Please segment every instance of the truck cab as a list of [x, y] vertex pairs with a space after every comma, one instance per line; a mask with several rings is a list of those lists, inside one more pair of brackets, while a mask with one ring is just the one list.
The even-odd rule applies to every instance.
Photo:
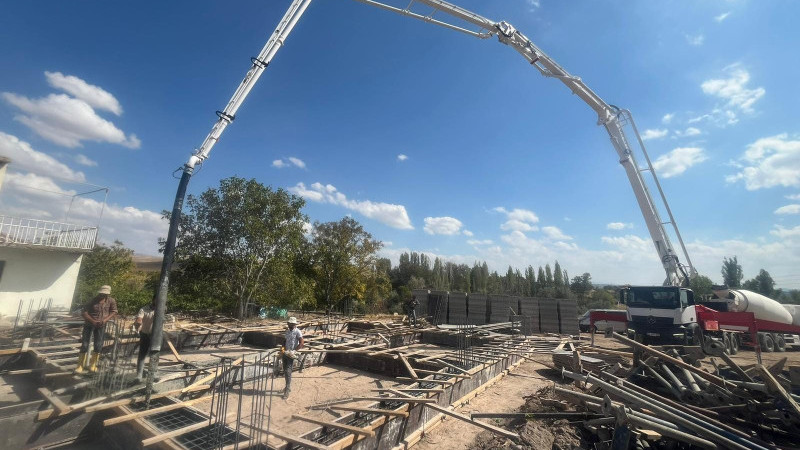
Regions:
[[697, 317], [693, 292], [689, 289], [675, 286], [631, 286], [620, 289], [619, 302], [627, 306], [628, 333], [643, 341], [665, 341], [684, 340], [693, 336], [697, 321]]

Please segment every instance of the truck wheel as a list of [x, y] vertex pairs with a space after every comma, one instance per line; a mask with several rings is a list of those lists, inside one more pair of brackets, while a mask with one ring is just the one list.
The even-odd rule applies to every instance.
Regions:
[[731, 355], [734, 355], [738, 354], [740, 347], [740, 343], [738, 334], [731, 334]]
[[774, 335], [775, 349], [776, 351], [781, 352], [785, 352], [786, 350], [786, 345], [785, 338], [780, 334], [776, 334], [778, 335]]
[[724, 352], [729, 355], [733, 354], [732, 353], [732, 350], [731, 337], [729, 333], [723, 333], [723, 338]]
[[769, 353], [775, 351], [775, 342], [770, 334], [760, 334], [761, 341], [761, 345], [762, 351]]

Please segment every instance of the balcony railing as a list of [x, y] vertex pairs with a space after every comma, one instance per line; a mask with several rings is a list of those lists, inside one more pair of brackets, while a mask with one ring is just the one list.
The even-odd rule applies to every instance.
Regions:
[[94, 246], [97, 236], [98, 228], [57, 222], [31, 219], [18, 218], [0, 215], [0, 246], [33, 246], [60, 249], [91, 250]]

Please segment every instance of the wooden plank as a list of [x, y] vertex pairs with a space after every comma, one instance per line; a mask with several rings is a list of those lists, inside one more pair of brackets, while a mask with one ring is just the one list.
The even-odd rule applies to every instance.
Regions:
[[760, 364], [757, 367], [769, 391], [774, 394], [782, 398], [786, 402], [797, 417], [800, 417], [800, 407], [791, 395], [785, 391], [779, 382], [766, 367]]
[[142, 440], [142, 446], [145, 447], [158, 443], [165, 441], [165, 440], [180, 436], [187, 433], [201, 429], [210, 425], [205, 419], [204, 421], [184, 427], [179, 429], [164, 433]]
[[460, 372], [469, 375], [469, 371], [449, 363], [440, 359], [436, 359], [435, 361]]
[[[217, 373], [218, 371], [216, 368], [213, 373], [203, 377], [193, 383], [182, 390], [182, 394], [190, 391], [190, 388], [200, 385], [204, 385], [215, 379], [219, 376], [223, 376], [225, 371], [220, 371], [224, 373]], [[235, 366], [240, 365], [244, 357], [240, 357], [232, 362], [227, 370], [231, 370]]]
[[371, 389], [372, 392], [390, 392], [394, 391], [405, 392], [424, 392], [439, 393], [443, 393], [445, 390], [441, 388], [382, 388], [376, 389]]
[[419, 397], [410, 397], [406, 395], [399, 397], [354, 397], [352, 401], [395, 401], [413, 403], [435, 403], [435, 399], [431, 399]]
[[425, 374], [434, 375], [439, 375], [457, 378], [465, 379], [472, 378], [468, 375], [462, 374], [455, 374], [443, 372], [426, 370], [422, 369], [416, 369], [415, 368], [416, 372]]
[[41, 396], [42, 395], [44, 399], [48, 401], [60, 415], [65, 414], [71, 410], [71, 408], [57, 396], [51, 392], [47, 387], [42, 387], [37, 389]]
[[452, 381], [440, 380], [426, 379], [428, 378], [422, 379], [415, 379], [417, 380], [407, 377], [396, 377], [396, 379], [405, 381], [424, 382], [429, 382], [439, 384], [452, 385], [455, 383]]
[[265, 436], [260, 439], [266, 440], [266, 433], [274, 436], [285, 441], [319, 450], [329, 450], [329, 447], [316, 442], [299, 437], [289, 435], [276, 431], [273, 429], [268, 430], [262, 427], [255, 426], [242, 421], [241, 425], [260, 432], [265, 433]]
[[308, 417], [297, 414], [293, 414], [291, 418], [304, 421], [325, 427], [335, 428], [347, 431], [367, 437], [371, 437], [375, 435], [374, 431], [341, 423]]
[[401, 352], [398, 356], [401, 360], [409, 373], [413, 379], [418, 379], [419, 377], [406, 358]]
[[103, 422], [104, 426], [108, 426], [117, 424], [132, 420], [137, 419], [164, 412], [183, 408], [199, 402], [210, 400], [213, 396], [209, 396], [201, 397], [196, 399], [185, 401], [148, 410], [134, 413], [118, 417], [107, 419]]
[[329, 401], [312, 405], [307, 408], [311, 409], [326, 409], [331, 406], [340, 404], [354, 402], [353, 398], [345, 398], [347, 399], [342, 399]]
[[408, 417], [408, 412], [402, 411], [397, 411], [380, 409], [366, 408], [355, 407], [339, 406], [333, 406], [329, 409], [355, 412], [359, 412], [379, 414], [390, 416], [403, 417]]
[[520, 438], [518, 434], [509, 431], [486, 423], [475, 420], [473, 420], [467, 416], [437, 405], [431, 404], [426, 406], [444, 414], [474, 425], [485, 429], [489, 431], [510, 439], [515, 442], [518, 442]]
[[184, 362], [175, 348], [170, 339], [169, 336], [166, 336], [166, 341], [169, 349], [178, 362]]
[[[131, 398], [118, 400], [113, 402], [105, 403], [98, 405], [90, 406], [85, 409], [87, 413], [131, 404], [141, 402], [146, 400], [145, 396]], [[151, 395], [151, 400], [181, 394], [184, 389], [177, 389]], [[205, 390], [210, 388], [210, 385], [199, 385], [192, 388], [191, 392]]]

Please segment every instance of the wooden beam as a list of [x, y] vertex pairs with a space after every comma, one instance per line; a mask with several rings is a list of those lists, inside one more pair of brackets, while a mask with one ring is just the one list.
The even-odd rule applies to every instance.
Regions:
[[395, 401], [413, 403], [435, 403], [436, 399], [431, 399], [419, 397], [410, 397], [405, 395], [400, 397], [354, 397], [352, 401]]
[[164, 433], [142, 440], [142, 446], [145, 447], [158, 443], [165, 441], [165, 440], [180, 436], [187, 433], [201, 429], [210, 425], [207, 420], [204, 420], [204, 421], [181, 428], [168, 432]]
[[[266, 434], [260, 439], [264, 441], [268, 440], [266, 435], [274, 436], [285, 441], [319, 450], [329, 450], [329, 447], [316, 442], [299, 437], [284, 434], [273, 429], [268, 430], [262, 427], [255, 426], [242, 421], [242, 425], [254, 430], [260, 431]], [[261, 442], [257, 442], [256, 445], [260, 443]]]
[[[213, 373], [201, 378], [185, 388], [180, 392], [185, 393], [190, 391], [190, 389], [198, 385], [204, 385], [220, 376], [224, 375], [224, 371], [218, 371], [216, 368]], [[240, 357], [232, 362], [227, 370], [230, 370], [241, 363], [244, 357]], [[216, 373], [221, 372], [223, 373]]]
[[465, 379], [472, 378], [468, 375], [462, 374], [455, 374], [443, 372], [426, 370], [422, 369], [415, 369], [416, 371], [417, 372], [425, 374], [434, 375], [440, 375], [457, 378]]
[[410, 364], [408, 360], [406, 358], [402, 353], [397, 354], [401, 360], [412, 378], [417, 379], [419, 378], [417, 374]]
[[778, 381], [767, 368], [760, 364], [756, 366], [760, 372], [761, 376], [767, 387], [768, 391], [782, 398], [784, 402], [786, 402], [797, 417], [800, 417], [800, 407], [790, 394], [788, 394]]
[[429, 382], [439, 384], [452, 385], [455, 383], [452, 381], [440, 380], [426, 379], [428, 378], [422, 379], [415, 379], [417, 380], [407, 377], [396, 377], [396, 379], [405, 381], [422, 382]]
[[518, 434], [509, 431], [486, 423], [471, 419], [470, 417], [440, 406], [431, 404], [426, 406], [444, 414], [474, 425], [485, 429], [494, 433], [510, 439], [515, 442], [518, 442], [520, 438]]
[[354, 402], [353, 398], [345, 398], [347, 399], [342, 399], [329, 401], [312, 405], [307, 408], [311, 409], [326, 409], [331, 406], [340, 404]]
[[46, 400], [51, 404], [58, 413], [60, 415], [68, 413], [72, 409], [57, 396], [50, 391], [47, 387], [42, 387], [37, 390], [43, 397]]
[[325, 427], [340, 429], [367, 437], [371, 437], [375, 435], [374, 431], [367, 429], [336, 422], [323, 420], [300, 415], [298, 414], [293, 414], [292, 419], [300, 420]]
[[440, 363], [448, 367], [458, 371], [465, 374], [470, 374], [469, 371], [449, 363], [440, 359], [436, 359], [435, 361]]
[[390, 392], [394, 391], [405, 392], [425, 392], [438, 393], [442, 393], [446, 390], [439, 388], [427, 388], [429, 389], [421, 388], [381, 388], [377, 389], [371, 389], [372, 392]]
[[108, 426], [156, 414], [186, 407], [199, 402], [210, 400], [213, 396], [207, 396], [195, 399], [172, 404], [126, 415], [107, 419], [103, 422], [104, 426]]
[[379, 414], [383, 415], [401, 417], [408, 417], [408, 412], [402, 411], [397, 411], [380, 409], [366, 408], [355, 407], [339, 406], [333, 406], [329, 409], [354, 412], [358, 412]]
[[168, 347], [170, 351], [176, 359], [177, 361], [182, 363], [184, 362], [175, 348], [170, 339], [169, 336], [165, 336]]

